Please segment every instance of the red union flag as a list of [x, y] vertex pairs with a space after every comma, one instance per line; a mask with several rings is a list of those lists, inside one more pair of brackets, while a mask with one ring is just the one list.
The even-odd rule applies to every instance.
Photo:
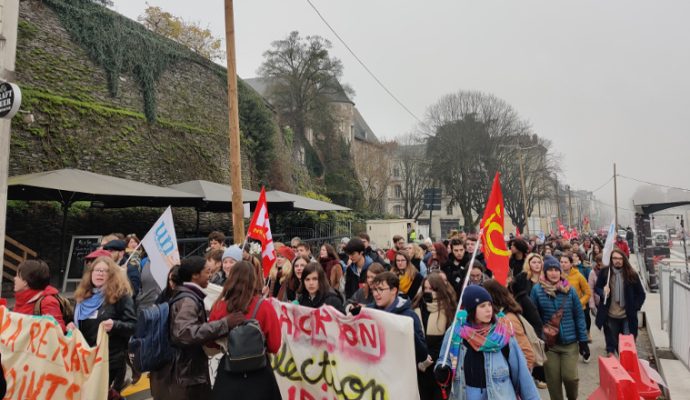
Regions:
[[265, 193], [265, 189], [263, 186], [248, 229], [247, 237], [260, 241], [262, 248], [262, 262], [264, 277], [267, 277], [269, 271], [276, 259], [276, 255], [271, 233]]
[[485, 259], [487, 266], [493, 273], [495, 279], [504, 286], [507, 284], [507, 279], [509, 268], [509, 261], [510, 253], [507, 249], [504, 237], [504, 204], [503, 197], [500, 185], [500, 173], [497, 172], [494, 178], [491, 192], [489, 196], [483, 217], [479, 227], [482, 229], [482, 239]]

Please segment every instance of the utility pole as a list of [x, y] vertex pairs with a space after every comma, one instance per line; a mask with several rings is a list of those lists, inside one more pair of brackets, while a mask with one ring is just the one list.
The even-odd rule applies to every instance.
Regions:
[[229, 124], [229, 142], [230, 170], [232, 194], [232, 207], [233, 239], [235, 243], [242, 243], [244, 239], [244, 220], [242, 198], [242, 188], [239, 123], [237, 78], [236, 67], [235, 41], [234, 24], [233, 0], [225, 0], [226, 55], [227, 59], [228, 110]]
[[618, 227], [618, 218], [617, 197], [617, 178], [616, 167], [616, 163], [613, 163], [613, 171], [614, 193], [614, 214], [615, 228], [617, 231]]
[[560, 199], [559, 186], [557, 175], [555, 175], [555, 184], [556, 194], [557, 214], [557, 221], [560, 221], [561, 217]]
[[568, 203], [569, 211], [568, 215], [569, 219], [569, 229], [572, 229], [573, 223], [573, 215], [572, 204], [571, 191], [570, 185], [567, 185], [568, 195]]
[[[19, 4], [19, 0], [6, 0], [2, 2], [0, 14], [1, 35], [0, 42], [0, 80], [5, 81], [11, 81], [14, 75], [16, 51]], [[6, 228], [7, 186], [9, 171], [10, 143], [10, 132], [11, 119], [0, 119], [0, 254], [4, 254]], [[0, 262], [0, 283], [2, 282], [3, 264]]]
[[525, 235], [529, 235], [528, 219], [527, 202], [526, 192], [525, 188], [524, 169], [523, 165], [524, 161], [524, 152], [521, 152], [521, 155], [519, 163], [520, 172], [521, 186], [523, 205], [523, 209], [525, 221], [524, 232]]

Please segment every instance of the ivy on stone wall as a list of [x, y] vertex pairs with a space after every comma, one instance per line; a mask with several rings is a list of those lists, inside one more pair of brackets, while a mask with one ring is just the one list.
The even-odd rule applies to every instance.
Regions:
[[273, 119], [273, 115], [260, 96], [240, 80], [238, 80], [239, 116], [243, 150], [247, 152], [250, 165], [249, 169], [252, 176], [251, 182], [255, 183], [257, 187], [268, 184], [268, 178], [271, 162], [275, 159], [274, 137], [278, 129]]

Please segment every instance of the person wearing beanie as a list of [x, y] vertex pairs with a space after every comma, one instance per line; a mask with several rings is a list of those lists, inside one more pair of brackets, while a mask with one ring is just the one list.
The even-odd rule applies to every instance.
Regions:
[[[574, 400], [578, 398], [578, 351], [587, 360], [590, 356], [585, 320], [582, 305], [575, 290], [571, 286], [567, 279], [563, 279], [561, 265], [557, 259], [548, 255], [544, 260], [543, 267], [544, 273], [539, 282], [533, 288], [530, 296], [540, 315], [544, 328], [544, 337], [547, 344], [547, 360], [544, 365], [545, 376], [551, 400], [563, 400], [563, 386], [568, 400]], [[550, 329], [551, 335], [547, 335], [546, 326], [557, 328], [557, 333]], [[559, 321], [558, 315], [562, 312], [562, 316]]]
[[[444, 337], [439, 358], [436, 363], [434, 374], [444, 393], [450, 388], [450, 400], [491, 400], [520, 398], [524, 400], [536, 400], [540, 398], [524, 355], [515, 338], [512, 326], [502, 313], [496, 314], [490, 294], [482, 286], [467, 286], [462, 294], [462, 304], [464, 309], [457, 313], [455, 325], [447, 330]], [[448, 356], [444, 357], [449, 347]]]
[[277, 251], [277, 255], [276, 260], [269, 271], [267, 284], [270, 296], [277, 297], [283, 285], [288, 277], [292, 275], [292, 262], [298, 256], [293, 249], [287, 246], [281, 246]]
[[237, 245], [232, 245], [224, 250], [222, 258], [222, 265], [220, 270], [211, 278], [210, 283], [222, 286], [227, 278], [231, 269], [237, 262], [242, 261], [242, 249]]

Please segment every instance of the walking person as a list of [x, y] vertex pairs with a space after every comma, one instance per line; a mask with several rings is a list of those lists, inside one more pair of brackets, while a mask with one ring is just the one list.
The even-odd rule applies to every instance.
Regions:
[[281, 333], [279, 321], [275, 310], [269, 301], [263, 301], [255, 282], [257, 278], [250, 263], [243, 261], [236, 264], [230, 272], [220, 297], [211, 310], [209, 321], [213, 323], [224, 320], [233, 315], [240, 315], [242, 320], [253, 318], [257, 321], [265, 339], [267, 361], [264, 367], [254, 371], [244, 372], [231, 372], [223, 368], [226, 355], [221, 358], [213, 390], [212, 396], [194, 398], [200, 400], [208, 398], [214, 399], [253, 400], [281, 400], [281, 395], [273, 371], [268, 360], [268, 353], [276, 354], [280, 349], [281, 341]]
[[50, 270], [48, 264], [41, 260], [27, 260], [22, 262], [18, 265], [17, 272], [14, 281], [15, 305], [13, 311], [19, 313], [30, 315], [48, 315], [53, 317], [64, 333], [66, 333], [66, 326], [59, 302], [55, 296], [59, 293], [57, 289], [50, 285]]
[[[421, 322], [427, 348], [433, 362], [435, 362], [441, 350], [441, 346], [445, 332], [450, 326], [453, 320], [457, 303], [454, 290], [448, 285], [439, 272], [431, 272], [424, 280], [422, 286], [423, 292], [415, 298], [413, 306], [414, 310]], [[423, 372], [418, 368], [417, 375], [420, 397], [426, 400], [442, 400], [442, 394], [440, 388], [435, 381], [432, 368], [426, 368]]]
[[[482, 286], [467, 286], [462, 295], [462, 302], [464, 309], [458, 313], [455, 327], [446, 331], [441, 348], [441, 352], [434, 371], [437, 381], [445, 387], [450, 387], [450, 400], [494, 400], [511, 399], [538, 400], [539, 396], [522, 351], [513, 335], [511, 325], [503, 315], [497, 313], [489, 293]], [[444, 358], [446, 347], [450, 345], [447, 358]]]
[[396, 253], [395, 260], [395, 265], [392, 271], [399, 277], [399, 295], [407, 299], [412, 299], [416, 296], [420, 289], [422, 284], [423, 278], [422, 276], [412, 263], [406, 252], [401, 251]]
[[638, 321], [637, 314], [646, 299], [646, 295], [639, 276], [629, 262], [624, 250], [614, 248], [611, 254], [609, 266], [601, 270], [595, 287], [595, 291], [601, 299], [595, 322], [596, 325], [600, 330], [603, 326], [606, 343], [606, 350], [609, 356], [618, 353], [618, 334], [632, 334], [636, 339], [638, 331]]
[[568, 400], [576, 400], [578, 396], [579, 379], [577, 366], [578, 352], [585, 358], [589, 358], [590, 354], [582, 306], [576, 292], [562, 276], [562, 270], [559, 261], [553, 257], [549, 256], [544, 259], [544, 277], [532, 289], [531, 298], [539, 311], [544, 326], [544, 338], [547, 345], [547, 360], [544, 366], [548, 391], [552, 400], [563, 400], [563, 386]]
[[[560, 263], [563, 271], [563, 275], [568, 281], [570, 285], [576, 292], [582, 306], [586, 329], [588, 332], [591, 325], [591, 320], [589, 310], [589, 300], [591, 297], [591, 291], [586, 277], [579, 271], [574, 262], [575, 259], [579, 260], [577, 253], [572, 253], [568, 251], [563, 253], [560, 257]], [[590, 363], [590, 358], [582, 358], [585, 363]], [[591, 338], [588, 334], [588, 343], [591, 343]]]
[[[198, 400], [210, 398], [211, 392], [208, 362], [208, 358], [202, 346], [227, 334], [231, 328], [243, 321], [244, 317], [238, 313], [232, 313], [221, 319], [208, 322], [203, 300], [206, 296], [203, 290], [209, 286], [210, 270], [203, 257], [192, 256], [181, 261], [178, 273], [179, 280], [183, 283], [176, 286], [171, 302], [169, 318], [170, 323], [169, 332], [171, 345], [175, 348], [173, 361], [159, 370], [150, 372], [151, 392], [154, 399], [167, 400]], [[248, 275], [253, 275], [250, 268]]]
[[67, 325], [68, 330], [79, 329], [90, 347], [96, 345], [99, 327], [102, 323], [109, 337], [109, 385], [112, 391], [119, 393], [124, 387], [126, 367], [125, 360], [127, 352], [129, 339], [134, 331], [136, 320], [133, 293], [125, 271], [110, 257], [98, 257], [84, 273], [74, 295], [77, 303], [75, 309], [74, 322]]
[[310, 262], [303, 270], [300, 288], [298, 294], [298, 301], [300, 305], [313, 308], [318, 308], [324, 305], [328, 305], [332, 306], [343, 314], [345, 313], [343, 302], [340, 296], [330, 285], [326, 277], [325, 271], [321, 267], [319, 263], [315, 262]]

